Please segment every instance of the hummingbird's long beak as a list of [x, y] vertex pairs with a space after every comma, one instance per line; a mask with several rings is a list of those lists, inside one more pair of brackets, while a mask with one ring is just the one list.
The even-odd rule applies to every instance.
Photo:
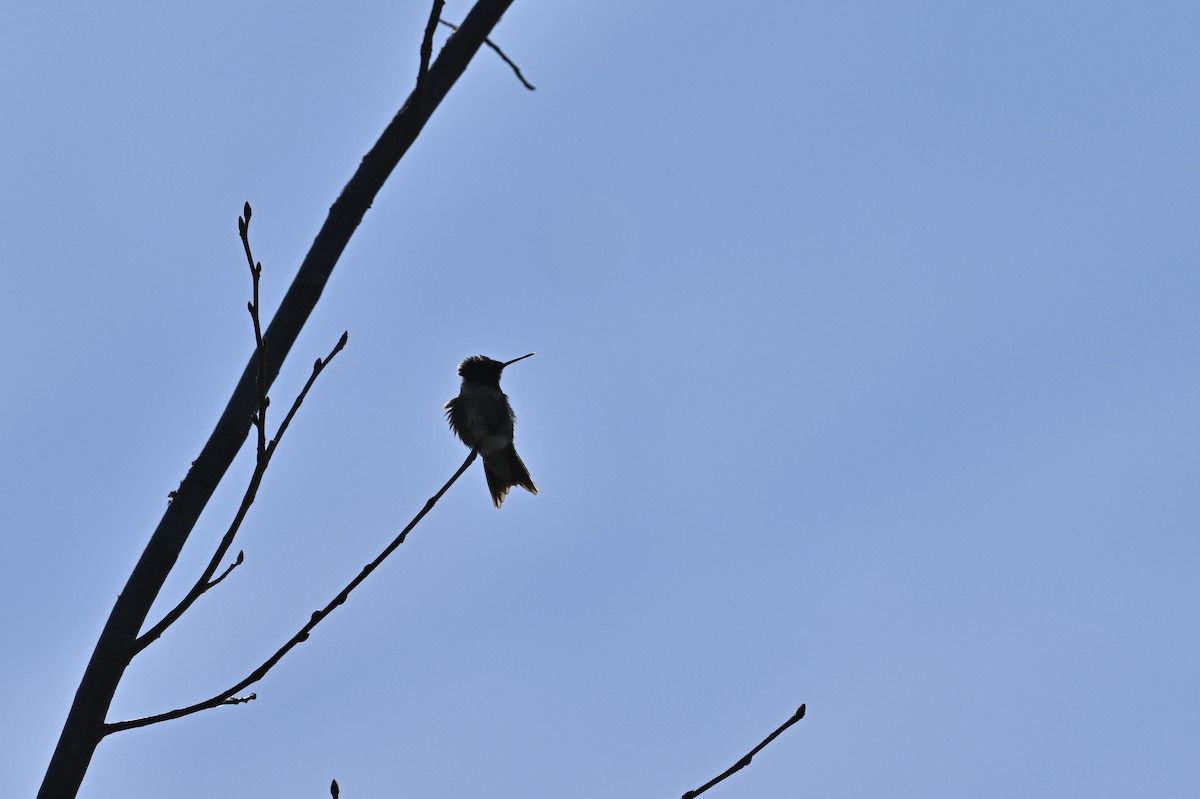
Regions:
[[527, 354], [506, 362], [501, 366], [506, 367], [511, 364], [524, 359], [532, 356], [537, 353], [532, 352]]

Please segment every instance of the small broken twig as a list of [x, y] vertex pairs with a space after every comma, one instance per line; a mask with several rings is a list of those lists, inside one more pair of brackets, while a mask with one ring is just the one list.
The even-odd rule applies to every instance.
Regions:
[[[513, 71], [518, 79], [526, 89], [533, 91], [537, 88], [527, 80], [523, 75], [519, 67], [489, 38], [485, 38], [484, 43], [499, 55], [499, 56]], [[443, 19], [437, 21], [453, 30], [452, 31], [458, 32], [458, 26]]]

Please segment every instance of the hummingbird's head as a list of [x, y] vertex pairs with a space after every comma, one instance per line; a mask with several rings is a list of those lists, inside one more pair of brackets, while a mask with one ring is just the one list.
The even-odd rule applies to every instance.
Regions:
[[458, 374], [467, 381], [492, 386], [498, 386], [500, 377], [504, 364], [482, 355], [468, 357], [458, 366]]
[[498, 388], [501, 372], [507, 366], [534, 354], [533, 352], [518, 358], [505, 362], [496, 361], [483, 355], [471, 356], [462, 361], [458, 368], [458, 373], [466, 381], [477, 383]]

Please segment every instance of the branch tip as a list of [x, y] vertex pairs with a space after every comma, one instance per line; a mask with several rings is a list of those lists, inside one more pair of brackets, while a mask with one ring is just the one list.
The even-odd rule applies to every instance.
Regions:
[[687, 791], [682, 795], [682, 799], [693, 799], [751, 763], [754, 756], [788, 728], [803, 718], [806, 711], [806, 705], [802, 704], [792, 716], [728, 769], [699, 788]]

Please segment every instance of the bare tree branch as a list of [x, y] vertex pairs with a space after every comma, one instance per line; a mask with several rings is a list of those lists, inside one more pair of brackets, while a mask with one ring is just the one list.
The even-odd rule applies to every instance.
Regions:
[[[527, 80], [523, 75], [519, 67], [489, 38], [483, 41], [486, 45], [499, 55], [499, 56], [513, 71], [518, 79], [524, 87], [531, 91], [536, 90], [536, 87]], [[437, 21], [455, 31], [459, 30], [457, 26], [443, 19]]]
[[[279, 443], [287, 428], [321, 372], [345, 346], [348, 340], [348, 334], [344, 332], [337, 343], [324, 359], [317, 359], [308, 380], [294, 401], [275, 436], [268, 444], [261, 444], [255, 467], [240, 505], [227, 531], [221, 540], [208, 565], [184, 598], [150, 629], [131, 644], [135, 656], [156, 640], [191, 607], [198, 598], [219, 583], [237, 566], [244, 562], [243, 553], [239, 552], [237, 560], [215, 579], [211, 579], [214, 572], [230, 548], [255, 499], [262, 480]], [[260, 432], [260, 442], [265, 439], [265, 433]]]
[[782, 725], [774, 731], [742, 758], [727, 770], [703, 785], [697, 789], [689, 791], [682, 795], [682, 799], [693, 799], [751, 763], [753, 756], [765, 747], [784, 731], [804, 717], [807, 708], [803, 703], [797, 710], [795, 714]]
[[[133, 646], [152, 606], [199, 517], [247, 437], [256, 400], [257, 364], [254, 359], [246, 366], [214, 430], [175, 494], [115, 603], [83, 675], [39, 791], [38, 799], [67, 799], [76, 796], [98, 744], [105, 734], [105, 719], [116, 690], [133, 654]], [[266, 357], [266, 389], [270, 387], [320, 296], [349, 241], [389, 176], [514, 0], [477, 0], [458, 30], [446, 42], [435, 61], [430, 65], [421, 97], [411, 95], [364, 158], [331, 209], [263, 337], [271, 344]]]
[[375, 559], [364, 567], [357, 576], [322, 609], [314, 612], [306, 624], [268, 659], [243, 680], [227, 690], [208, 699], [189, 706], [146, 717], [113, 723], [106, 723], [101, 732], [105, 735], [175, 719], [218, 706], [247, 702], [256, 698], [256, 693], [241, 697], [237, 694], [260, 680], [295, 646], [307, 640], [312, 630], [335, 609], [346, 601], [352, 591], [368, 577], [384, 560], [402, 544], [411, 530], [416, 526], [474, 461], [478, 453], [476, 449], [472, 449], [463, 463], [437, 493], [431, 497], [411, 521]]
[[444, 0], [434, 0], [424, 34], [420, 51], [420, 60], [417, 79], [414, 93], [418, 110], [424, 102], [425, 88], [428, 76], [429, 63], [432, 56], [432, 42], [437, 23], [444, 5]]
[[244, 551], [239, 551], [238, 555], [234, 562], [229, 565], [218, 577], [208, 582], [205, 590], [214, 587], [225, 579], [236, 567], [241, 565], [244, 561]]
[[257, 400], [257, 409], [252, 418], [253, 423], [257, 430], [257, 460], [262, 461], [266, 451], [266, 414], [269, 401], [267, 394], [266, 361], [266, 343], [261, 330], [259, 294], [262, 265], [253, 258], [249, 241], [249, 224], [251, 217], [251, 207], [249, 202], [244, 202], [244, 215], [238, 219], [239, 234], [248, 263], [252, 279], [252, 298], [247, 307], [252, 320], [255, 342], [255, 349], [257, 368], [256, 380]]

